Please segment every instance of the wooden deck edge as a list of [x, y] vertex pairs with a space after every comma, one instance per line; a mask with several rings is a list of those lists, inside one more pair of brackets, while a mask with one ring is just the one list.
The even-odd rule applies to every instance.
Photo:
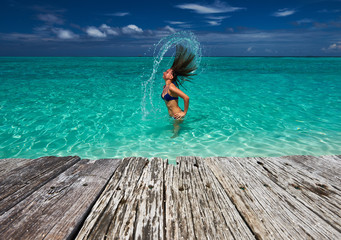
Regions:
[[[301, 168], [308, 172], [309, 168], [309, 161], [306, 164], [304, 161], [313, 159], [322, 159], [322, 161], [330, 159], [334, 162], [332, 164], [341, 163], [341, 155], [323, 155], [319, 156], [305, 155], [286, 155], [288, 156], [274, 157], [260, 157], [255, 159], [262, 159], [271, 160], [272, 158], [288, 160], [288, 161], [292, 160], [294, 164], [293, 166], [299, 169]], [[68, 236], [67, 239], [75, 239], [78, 235], [88, 217], [101, 196], [118, 170], [124, 159], [138, 159], [138, 157], [129, 157], [131, 158], [116, 159], [121, 161], [118, 166], [108, 178], [107, 178], [105, 183], [97, 195], [93, 199], [91, 203], [84, 213], [83, 213], [79, 222]], [[10, 162], [18, 160], [17, 168], [19, 169], [24, 164], [30, 161], [34, 161], [36, 159], [10, 158], [6, 158], [4, 159], [0, 159], [0, 168], [12, 165], [12, 169], [9, 171], [15, 170], [14, 165]], [[175, 165], [167, 159], [161, 159], [156, 157], [146, 158], [140, 157], [150, 162], [154, 159], [160, 159], [164, 166], [162, 176], [163, 188], [165, 189], [166, 182], [165, 177], [167, 169], [167, 165]], [[189, 156], [185, 157], [177, 157], [176, 166], [174, 167], [180, 167], [178, 159], [182, 158], [183, 159], [200, 158], [204, 162], [209, 159], [209, 157], [205, 158], [193, 156]], [[230, 157], [241, 161], [251, 159], [254, 157]], [[109, 159], [114, 159], [112, 158], [98, 159], [94, 160], [84, 159], [80, 158], [79, 162], [82, 160], [97, 161]], [[164, 214], [162, 221], [164, 228], [166, 225], [166, 219]], [[316, 176], [324, 180], [324, 176], [317, 172]], [[228, 159], [229, 157], [210, 157], [217, 159]], [[329, 166], [325, 168], [321, 169], [321, 172], [326, 171], [328, 172], [328, 168]], [[165, 230], [163, 233], [163, 238], [167, 240]], [[162, 198], [166, 199], [165, 192], [164, 190]], [[341, 179], [340, 173], [335, 179]], [[165, 211], [165, 202], [162, 207]], [[300, 159], [305, 160], [301, 162], [300, 163]], [[255, 233], [253, 230], [252, 232], [254, 235]], [[53, 178], [48, 181], [54, 180]], [[208, 167], [208, 164], [204, 164]], [[339, 187], [341, 185], [336, 185]]]
[[[240, 159], [259, 158], [284, 158], [288, 157], [291, 158], [297, 157], [295, 158], [307, 157], [305, 158], [314, 157], [312, 158], [328, 157], [333, 156], [340, 159], [341, 162], [341, 154], [332, 154], [330, 155], [292, 155], [272, 156], [249, 156], [245, 157], [227, 156], [212, 156], [204, 157], [197, 155], [193, 155], [189, 156], [185, 155], [181, 156], [177, 156], [176, 158], [183, 157], [199, 157], [203, 159], [210, 158], [229, 158], [231, 157]], [[42, 156], [38, 158], [0, 158], [0, 166], [4, 160], [4, 162], [13, 161], [18, 161], [33, 160], [38, 159], [44, 157], [67, 157], [65, 156], [59, 156], [45, 155], [47, 156]], [[111, 157], [95, 159], [83, 158], [80, 157], [81, 160], [88, 160], [93, 161], [109, 159], [118, 159], [122, 160], [125, 158], [141, 158], [148, 159], [149, 161], [153, 158], [160, 158], [158, 157], [149, 157], [151, 158], [145, 157], [137, 156], [133, 156], [131, 157], [115, 158], [111, 158]], [[164, 161], [168, 162], [170, 161], [166, 158], [165, 157]], [[72, 157], [77, 157], [76, 155]]]

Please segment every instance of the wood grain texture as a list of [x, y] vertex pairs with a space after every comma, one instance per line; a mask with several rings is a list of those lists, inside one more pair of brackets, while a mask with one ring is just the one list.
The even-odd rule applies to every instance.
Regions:
[[62, 157], [56, 157], [50, 156], [36, 159], [31, 161], [27, 161], [23, 164], [18, 167], [11, 170], [0, 176], [0, 215], [7, 211], [45, 184], [66, 170], [80, 160], [80, 158], [76, 156]]
[[341, 239], [341, 177], [340, 156], [286, 156], [288, 157], [226, 158], [177, 157], [177, 165], [171, 165], [159, 158], [149, 160], [145, 158], [105, 159], [95, 161], [81, 160], [77, 157], [47, 157], [36, 159], [19, 159], [17, 163], [9, 159], [0, 160], [0, 208], [0, 239], [164, 239]]
[[288, 156], [280, 157], [281, 161], [288, 160], [293, 167], [299, 169], [303, 169], [311, 173], [316, 174], [319, 178], [320, 176], [324, 179], [327, 179], [329, 183], [333, 185], [340, 190], [341, 186], [341, 155], [317, 156], [305, 156], [299, 155], [297, 156]]
[[86, 220], [76, 239], [163, 239], [163, 233], [163, 166], [164, 162], [158, 158], [152, 158], [150, 162], [145, 158], [125, 158], [111, 179]]
[[166, 239], [255, 239], [255, 237], [246, 224], [224, 190], [211, 171], [200, 157], [177, 157], [178, 166], [168, 165], [165, 180], [166, 192], [165, 196], [166, 204], [165, 212], [166, 216]]
[[[322, 157], [326, 160], [318, 159], [309, 163], [309, 169], [319, 169], [319, 171], [308, 171], [302, 166], [298, 165], [294, 167], [293, 164], [299, 160], [298, 156], [293, 156], [293, 158], [289, 157], [255, 158], [253, 159], [266, 170], [268, 174], [268, 177], [275, 180], [276, 184], [288, 192], [304, 205], [312, 212], [316, 214], [340, 232], [341, 232], [341, 213], [340, 209], [341, 203], [341, 192], [340, 188], [336, 187], [335, 181], [341, 174], [341, 170], [338, 174], [333, 172], [326, 178], [322, 173], [320, 163], [325, 162], [329, 167], [333, 167], [333, 161], [327, 161], [327, 156]], [[335, 163], [334, 169], [337, 169], [341, 163], [341, 158], [338, 163]], [[305, 155], [302, 159], [306, 159]], [[312, 158], [316, 159], [317, 157]]]
[[0, 176], [4, 175], [9, 172], [16, 168], [18, 168], [28, 163], [29, 162], [33, 161], [34, 159], [16, 158], [9, 158], [5, 159], [0, 159]]
[[317, 214], [310, 208], [285, 188], [285, 182], [280, 183], [279, 173], [284, 175], [283, 170], [278, 168], [270, 170], [265, 167], [254, 158], [205, 158], [207, 164], [227, 192], [232, 201], [252, 230], [255, 235], [260, 239], [341, 239], [341, 233]]
[[72, 237], [79, 228], [85, 219], [91, 207], [95, 202], [109, 179], [119, 164], [121, 160], [114, 159], [96, 160], [95, 161], [81, 160], [35, 191], [12, 208], [0, 216], [0, 233], [1, 239], [67, 239]]
[[124, 159], [121, 166], [119, 167], [90, 213], [76, 239], [256, 239], [230, 200], [225, 191], [201, 158], [189, 157], [178, 158], [179, 165], [169, 165], [161, 159], [154, 158], [150, 161], [142, 158], [130, 158]]

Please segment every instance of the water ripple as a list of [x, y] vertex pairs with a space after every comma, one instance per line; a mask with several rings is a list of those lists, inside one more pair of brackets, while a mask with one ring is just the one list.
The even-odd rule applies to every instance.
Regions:
[[[181, 155], [210, 156], [274, 156], [303, 154], [312, 155], [340, 154], [341, 136], [341, 77], [341, 59], [334, 58], [202, 58], [202, 66], [206, 67], [195, 79], [194, 84], [188, 84], [186, 92], [191, 99], [190, 110], [181, 128], [179, 137], [172, 139], [173, 131], [173, 122], [168, 118], [166, 109], [158, 94], [162, 89], [156, 85], [155, 92], [154, 113], [143, 118], [141, 111], [141, 71], [146, 71], [145, 77], [150, 73], [151, 58], [0, 58], [0, 69], [2, 73], [0, 77], [0, 158], [18, 157], [31, 158], [47, 155], [63, 156], [68, 155], [78, 155], [84, 158], [120, 158], [129, 156], [160, 157], [172, 160]], [[163, 81], [160, 74], [156, 72], [155, 81]]]

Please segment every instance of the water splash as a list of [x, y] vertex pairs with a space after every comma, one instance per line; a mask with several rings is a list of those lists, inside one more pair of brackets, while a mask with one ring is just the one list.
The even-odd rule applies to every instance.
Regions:
[[[153, 69], [151, 74], [148, 80], [144, 81], [144, 77], [142, 80], [142, 86], [143, 96], [141, 102], [141, 106], [143, 119], [145, 119], [147, 115], [155, 111], [155, 108], [153, 103], [155, 83], [155, 77], [158, 71], [158, 69], [165, 55], [170, 49], [175, 49], [176, 45], [180, 44], [189, 49], [189, 50], [196, 55], [194, 60], [198, 68], [200, 64], [202, 55], [200, 44], [193, 32], [187, 31], [181, 31], [168, 36], [164, 37], [156, 44], [154, 44], [154, 48], [153, 57], [154, 57], [153, 64]], [[171, 59], [168, 64], [170, 68]], [[160, 81], [164, 81], [161, 78]]]

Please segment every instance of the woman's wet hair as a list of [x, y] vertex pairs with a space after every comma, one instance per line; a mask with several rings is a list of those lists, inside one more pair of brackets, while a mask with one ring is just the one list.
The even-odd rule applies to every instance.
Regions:
[[197, 67], [194, 60], [195, 59], [195, 55], [186, 48], [181, 45], [177, 45], [176, 48], [176, 52], [172, 67], [171, 68], [173, 71], [173, 81], [178, 87], [184, 83], [186, 81], [190, 81], [192, 76], [196, 75], [197, 74], [193, 73], [197, 68]]

